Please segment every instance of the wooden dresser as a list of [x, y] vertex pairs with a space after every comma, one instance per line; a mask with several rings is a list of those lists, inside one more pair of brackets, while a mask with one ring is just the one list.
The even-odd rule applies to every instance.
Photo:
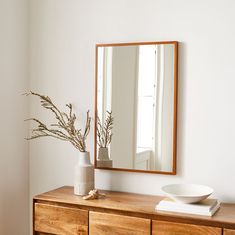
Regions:
[[173, 235], [235, 235], [235, 204], [222, 204], [220, 210], [212, 217], [189, 215], [177, 213], [155, 212], [155, 206], [163, 197], [108, 191], [103, 191], [107, 197], [96, 200], [84, 200], [79, 196], [74, 195], [72, 187], [66, 186], [37, 196], [33, 200], [33, 223], [34, 235], [84, 235], [86, 234], [97, 235]]

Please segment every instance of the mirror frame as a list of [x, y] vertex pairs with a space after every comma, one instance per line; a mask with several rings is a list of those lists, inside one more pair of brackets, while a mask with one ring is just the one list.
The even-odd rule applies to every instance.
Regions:
[[[96, 57], [95, 66], [95, 109], [94, 114], [95, 112], [94, 127], [94, 168], [97, 169], [116, 171], [136, 172], [147, 173], [159, 174], [172, 175], [176, 175], [176, 169], [177, 163], [176, 159], [177, 145], [177, 107], [178, 85], [178, 42], [176, 41], [158, 41], [156, 42], [142, 42], [120, 43], [100, 44], [96, 44], [96, 54], [95, 59]], [[166, 172], [168, 171], [154, 171], [144, 170], [119, 168], [97, 167], [97, 135], [96, 131], [97, 125], [97, 97], [98, 77], [97, 79], [98, 73], [98, 48], [101, 47], [122, 46], [131, 46], [148, 45], [152, 45], [155, 44], [173, 44], [174, 46], [174, 96], [173, 94], [174, 99], [173, 108], [174, 108], [173, 115], [173, 147], [172, 145], [173, 151], [173, 160], [172, 171]]]

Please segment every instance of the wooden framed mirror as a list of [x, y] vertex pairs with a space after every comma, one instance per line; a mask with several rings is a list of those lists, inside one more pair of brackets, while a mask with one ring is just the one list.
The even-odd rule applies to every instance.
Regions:
[[[122, 43], [114, 44], [96, 44], [96, 83], [95, 106], [95, 125], [94, 158], [95, 168], [99, 169], [125, 171], [156, 173], [161, 174], [176, 174], [176, 146], [177, 124], [177, 90], [178, 68], [178, 42], [174, 41], [165, 41], [161, 42]], [[104, 125], [108, 112], [112, 112], [113, 119], [112, 139], [110, 144], [106, 148], [98, 146], [100, 136], [97, 136], [98, 121], [99, 119], [100, 125]]]

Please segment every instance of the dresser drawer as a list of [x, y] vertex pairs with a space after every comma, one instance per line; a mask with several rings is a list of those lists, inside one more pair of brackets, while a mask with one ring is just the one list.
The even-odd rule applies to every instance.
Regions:
[[148, 219], [139, 218], [120, 215], [116, 215], [112, 214], [95, 212], [90, 212], [89, 217], [89, 234], [92, 235], [147, 235], [151, 234], [150, 231], [150, 227], [151, 221]]
[[33, 234], [38, 235], [51, 235], [51, 234], [39, 232], [36, 232]]
[[153, 219], [152, 224], [152, 235], [222, 235], [222, 229], [220, 228], [205, 226], [196, 225], [186, 224], [177, 223], [161, 221], [154, 221]]
[[235, 230], [225, 229], [224, 228], [223, 235], [235, 235]]
[[[39, 232], [52, 234], [57, 235], [84, 235], [88, 234], [88, 211], [79, 209], [59, 206], [50, 205], [38, 203], [35, 203], [34, 214], [34, 230]], [[42, 233], [37, 233], [40, 234]]]

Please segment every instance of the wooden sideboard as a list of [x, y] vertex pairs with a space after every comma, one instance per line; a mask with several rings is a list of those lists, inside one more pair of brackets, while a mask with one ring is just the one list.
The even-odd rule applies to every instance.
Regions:
[[160, 212], [155, 210], [155, 206], [163, 197], [108, 191], [102, 191], [107, 196], [96, 200], [84, 200], [79, 196], [73, 195], [73, 187], [65, 186], [34, 197], [33, 202], [33, 227], [34, 235], [83, 235], [87, 234], [94, 235], [182, 235], [235, 235], [235, 204], [228, 204], [222, 203], [219, 211], [212, 217], [200, 216], [178, 213]]

